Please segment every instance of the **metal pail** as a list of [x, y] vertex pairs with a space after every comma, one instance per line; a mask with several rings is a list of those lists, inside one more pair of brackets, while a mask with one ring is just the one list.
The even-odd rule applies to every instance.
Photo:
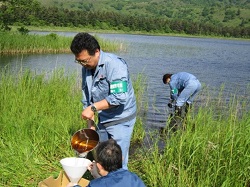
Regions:
[[81, 129], [74, 133], [74, 134], [71, 139], [71, 143], [72, 149], [74, 149], [80, 158], [81, 157], [85, 157], [89, 151], [91, 151], [98, 145], [99, 141], [99, 135], [95, 130], [91, 129]]

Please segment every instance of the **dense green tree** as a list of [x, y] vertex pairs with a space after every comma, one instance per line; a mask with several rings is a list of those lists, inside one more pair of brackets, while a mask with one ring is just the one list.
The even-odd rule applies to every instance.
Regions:
[[0, 18], [1, 22], [5, 27], [9, 25], [11, 25], [17, 22], [21, 23], [25, 25], [30, 25], [30, 22], [33, 21], [33, 23], [36, 19], [34, 18], [37, 16], [37, 12], [41, 9], [41, 7], [40, 3], [34, 0], [3, 0], [5, 1], [0, 1]]
[[[171, 7], [166, 8], [157, 6], [157, 2], [152, 2], [146, 3], [151, 6], [147, 10], [152, 16], [133, 13], [127, 14], [114, 11], [104, 11], [96, 9], [95, 4], [86, 2], [81, 2], [76, 5], [74, 9], [63, 8], [60, 6], [51, 6], [47, 7], [41, 6], [41, 4], [34, 0], [5, 0], [0, 2], [0, 26], [5, 29], [14, 24], [29, 25], [45, 25], [79, 27], [83, 26], [104, 29], [118, 29], [126, 31], [141, 31], [154, 32], [169, 33], [173, 32], [178, 33], [183, 33], [195, 35], [200, 34], [233, 37], [242, 37], [249, 38], [249, 27], [245, 26], [250, 23], [249, 19], [241, 18], [241, 24], [234, 27], [226, 27], [213, 18], [212, 14], [222, 9], [217, 6], [225, 7], [222, 3], [226, 5], [224, 21], [232, 20], [241, 14], [240, 9], [231, 9], [232, 1], [221, 0], [221, 4], [218, 0], [216, 4], [214, 0], [206, 1], [204, 0], [204, 5], [207, 4], [200, 12], [191, 7], [185, 7], [179, 6], [178, 10]], [[125, 2], [116, 2], [112, 4], [117, 8], [122, 6], [122, 11], [125, 6]], [[139, 0], [131, 2], [130, 10], [137, 7]], [[199, 4], [199, 0], [189, 0], [189, 4]], [[177, 1], [165, 0], [165, 3], [172, 3], [173, 7], [175, 2], [180, 2], [181, 0]], [[183, 2], [181, 5], [187, 4], [187, 1]], [[78, 9], [80, 5], [82, 9]], [[55, 3], [58, 5], [61, 3]]]

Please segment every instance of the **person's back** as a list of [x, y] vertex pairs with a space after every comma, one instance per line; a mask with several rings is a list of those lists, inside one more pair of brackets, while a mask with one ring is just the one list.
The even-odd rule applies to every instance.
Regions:
[[96, 151], [94, 155], [95, 159], [91, 168], [89, 168], [90, 172], [96, 179], [90, 181], [89, 185], [86, 187], [145, 187], [145, 185], [141, 179], [134, 173], [129, 171], [122, 168], [122, 154], [121, 147], [117, 144], [115, 140], [111, 139], [108, 140], [103, 142], [102, 142], [97, 146]]
[[189, 80], [195, 79], [197, 78], [193, 75], [189, 73], [185, 72], [178, 72], [180, 73], [176, 73], [171, 76], [171, 80], [170, 85], [171, 87], [175, 87], [180, 90], [182, 91], [186, 86]]

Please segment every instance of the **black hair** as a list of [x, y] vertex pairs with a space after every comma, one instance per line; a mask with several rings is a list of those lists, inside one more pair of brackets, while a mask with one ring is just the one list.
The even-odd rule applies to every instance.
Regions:
[[114, 139], [110, 139], [109, 140], [102, 142], [97, 146], [96, 151], [96, 156], [95, 160], [100, 164], [101, 164], [104, 169], [109, 172], [117, 170], [121, 168], [122, 168], [122, 152], [121, 148]]
[[172, 74], [165, 74], [164, 76], [163, 74], [163, 79], [162, 79], [164, 84], [166, 84], [166, 80], [169, 78], [171, 78]]
[[83, 50], [87, 50], [89, 54], [90, 55], [94, 55], [96, 51], [96, 49], [99, 49], [100, 51], [100, 46], [96, 38], [91, 35], [87, 33], [82, 33], [84, 32], [80, 33], [78, 33], [73, 39], [70, 48], [73, 54], [77, 55], [83, 51]]

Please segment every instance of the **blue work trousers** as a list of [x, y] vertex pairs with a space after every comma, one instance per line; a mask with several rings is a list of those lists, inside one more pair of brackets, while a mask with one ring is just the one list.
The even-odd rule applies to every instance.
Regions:
[[186, 87], [185, 87], [179, 95], [176, 101], [176, 106], [180, 106], [180, 107], [184, 105], [187, 101], [187, 103], [192, 104], [194, 99], [198, 93], [201, 89], [201, 85], [199, 81], [197, 80], [199, 79], [190, 79], [187, 83]]
[[123, 169], [128, 169], [127, 165], [128, 165], [129, 150], [131, 137], [133, 132], [134, 125], [136, 121], [136, 118], [133, 118], [135, 119], [126, 122], [115, 125], [114, 125], [107, 127], [102, 126], [104, 125], [98, 124], [99, 129], [98, 131], [100, 138], [100, 142], [104, 141], [110, 138], [111, 138], [117, 141], [117, 142], [121, 147], [123, 158]]

